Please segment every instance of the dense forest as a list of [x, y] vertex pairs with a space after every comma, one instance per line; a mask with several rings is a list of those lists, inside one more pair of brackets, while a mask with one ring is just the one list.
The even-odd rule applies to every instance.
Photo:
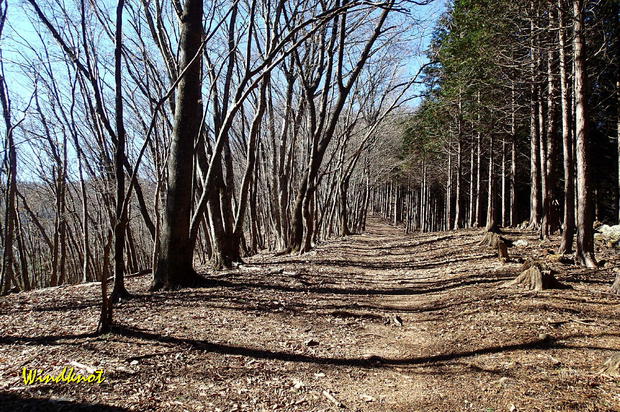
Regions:
[[425, 100], [407, 120], [403, 135], [403, 166], [394, 177], [405, 182], [411, 177], [410, 168], [423, 169], [422, 185], [429, 190], [422, 203], [436, 204], [413, 228], [442, 230], [478, 226], [493, 230], [498, 226], [516, 226], [527, 220], [528, 228], [539, 229], [542, 237], [562, 232], [562, 253], [573, 252], [573, 238], [577, 233], [577, 256], [581, 264], [594, 265], [592, 231], [593, 220], [616, 223], [620, 212], [618, 192], [618, 133], [620, 129], [618, 97], [619, 3], [611, 1], [591, 2], [508, 2], [460, 1], [438, 22], [428, 54], [431, 63], [423, 75], [427, 90]]
[[[399, 0], [377, 1], [339, 0], [105, 0], [0, 0], [0, 101], [2, 108], [0, 198], [0, 295], [17, 295], [36, 289], [83, 284], [98, 287], [96, 334], [119, 332], [115, 313], [126, 305], [175, 291], [222, 287], [226, 274], [242, 272], [260, 259], [311, 259], [331, 242], [363, 239], [387, 224], [404, 235], [441, 241], [476, 233], [502, 262], [526, 263], [515, 283], [538, 289], [564, 286], [558, 272], [535, 258], [540, 252], [556, 255], [565, 272], [589, 270], [591, 282], [602, 276], [606, 300], [620, 295], [620, 271], [614, 272], [616, 251], [620, 243], [620, 141], [620, 0], [450, 0]], [[514, 259], [513, 249], [518, 237], [528, 237], [533, 252]], [[133, 292], [127, 285], [135, 278], [148, 279], [147, 295]]]

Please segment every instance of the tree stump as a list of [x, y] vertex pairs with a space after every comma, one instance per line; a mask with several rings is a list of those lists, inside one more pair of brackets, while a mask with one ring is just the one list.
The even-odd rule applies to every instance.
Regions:
[[600, 372], [600, 374], [607, 375], [613, 377], [620, 377], [620, 351], [608, 358], [604, 364], [603, 368]]
[[570, 287], [561, 283], [554, 277], [553, 271], [548, 268], [547, 266], [540, 262], [528, 261], [522, 266], [520, 275], [515, 279], [504, 284], [504, 287], [517, 286], [523, 287], [529, 290], [540, 291], [547, 289], [565, 289]]
[[486, 232], [484, 236], [479, 245], [486, 246], [492, 248], [496, 250], [498, 254], [498, 258], [504, 262], [509, 261], [508, 246], [508, 241], [500, 236], [496, 233], [492, 232]]
[[616, 269], [615, 268], [616, 275], [615, 279], [610, 289], [610, 292], [617, 295], [620, 295], [620, 270]]
[[508, 249], [506, 243], [500, 240], [498, 243], [497, 252], [498, 250], [498, 256], [502, 262], [506, 262], [509, 260]]
[[479, 245], [484, 246], [495, 248], [497, 247], [497, 245], [500, 241], [500, 236], [497, 234], [493, 232], [486, 232], [484, 235], [483, 239], [479, 242]]

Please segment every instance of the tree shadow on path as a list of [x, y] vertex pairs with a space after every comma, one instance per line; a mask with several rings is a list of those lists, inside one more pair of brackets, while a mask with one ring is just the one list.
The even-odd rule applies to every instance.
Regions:
[[[370, 357], [347, 357], [341, 358], [317, 356], [241, 346], [237, 346], [210, 342], [202, 340], [163, 335], [136, 328], [124, 326], [115, 326], [112, 332], [116, 335], [189, 348], [195, 350], [226, 355], [238, 355], [258, 359], [318, 364], [323, 365], [374, 368], [385, 366], [413, 366], [427, 364], [436, 364], [481, 355], [533, 349], [577, 349], [581, 347], [566, 344], [552, 338], [528, 340], [524, 342], [499, 345], [465, 351], [418, 357], [391, 358], [374, 355]], [[0, 343], [6, 344], [27, 343], [33, 343], [41, 345], [56, 345], [67, 339], [85, 338], [92, 337], [92, 334], [66, 336], [58, 335], [34, 337], [24, 337], [16, 336], [0, 337]], [[581, 333], [562, 337], [562, 342], [586, 336]], [[596, 336], [620, 336], [620, 333], [605, 333]]]

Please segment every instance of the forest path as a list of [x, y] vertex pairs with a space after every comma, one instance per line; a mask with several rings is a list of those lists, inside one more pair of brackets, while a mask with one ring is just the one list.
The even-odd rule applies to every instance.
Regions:
[[[0, 302], [0, 403], [23, 406], [25, 398], [60, 398], [74, 406], [80, 403], [102, 403], [133, 410], [284, 411], [352, 410], [401, 411], [428, 410], [620, 410], [620, 383], [596, 375], [605, 358], [620, 348], [620, 306], [617, 298], [602, 294], [612, 277], [608, 270], [588, 271], [566, 267], [558, 277], [575, 289], [536, 293], [497, 287], [516, 275], [520, 264], [499, 262], [493, 251], [479, 246], [481, 230], [404, 235], [401, 230], [371, 219], [365, 234], [325, 242], [304, 256], [257, 255], [237, 269], [214, 275], [217, 287], [148, 294], [149, 276], [128, 279], [129, 288], [138, 297], [115, 307], [116, 333], [100, 337], [92, 336], [99, 310], [98, 284], [53, 288], [5, 297]], [[22, 366], [55, 371], [73, 362], [104, 369], [108, 381], [99, 386], [51, 384], [26, 387], [19, 380]], [[527, 239], [531, 246], [511, 249], [511, 256], [524, 257], [543, 253], [556, 244], [537, 241], [534, 233], [515, 231], [505, 235]]]

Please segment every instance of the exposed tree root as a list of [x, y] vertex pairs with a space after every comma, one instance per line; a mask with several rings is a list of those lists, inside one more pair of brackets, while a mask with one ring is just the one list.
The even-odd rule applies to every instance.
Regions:
[[490, 232], [485, 232], [483, 239], [479, 242], [479, 245], [484, 246], [495, 248], [500, 240], [500, 238], [496, 233]]
[[579, 251], [579, 247], [575, 255], [575, 263], [578, 265], [593, 269], [598, 267], [596, 260], [593, 253], [589, 252]]
[[503, 287], [516, 286], [524, 287], [529, 290], [541, 291], [547, 289], [565, 289], [570, 288], [570, 286], [560, 283], [554, 276], [552, 271], [541, 262], [528, 261], [523, 265], [521, 273], [517, 278], [504, 284]]
[[112, 293], [110, 297], [110, 301], [113, 303], [118, 303], [122, 301], [130, 300], [133, 296], [132, 294], [128, 292], [126, 288], [124, 286], [121, 288], [114, 288]]
[[156, 281], [154, 280], [149, 289], [150, 292], [154, 292], [164, 290], [176, 290], [184, 288], [189, 288], [210, 287], [214, 285], [214, 281], [206, 278], [196, 273], [193, 269], [188, 269], [182, 276], [164, 281]]
[[516, 228], [522, 230], [526, 230], [528, 228], [529, 222], [530, 221], [526, 220], [516, 226]]
[[213, 281], [197, 274], [193, 269], [187, 276], [185, 276], [180, 280], [173, 282], [167, 282], [165, 289], [168, 290], [177, 290], [183, 288], [189, 288], [210, 287], [214, 285]]
[[275, 255], [273, 256], [281, 256], [286, 255], [292, 253], [292, 249], [289, 247], [286, 248], [282, 249], [273, 254]]
[[540, 228], [541, 223], [534, 220], [530, 222], [529, 221], [529, 225], [527, 225], [527, 230], [537, 231], [541, 229]]

